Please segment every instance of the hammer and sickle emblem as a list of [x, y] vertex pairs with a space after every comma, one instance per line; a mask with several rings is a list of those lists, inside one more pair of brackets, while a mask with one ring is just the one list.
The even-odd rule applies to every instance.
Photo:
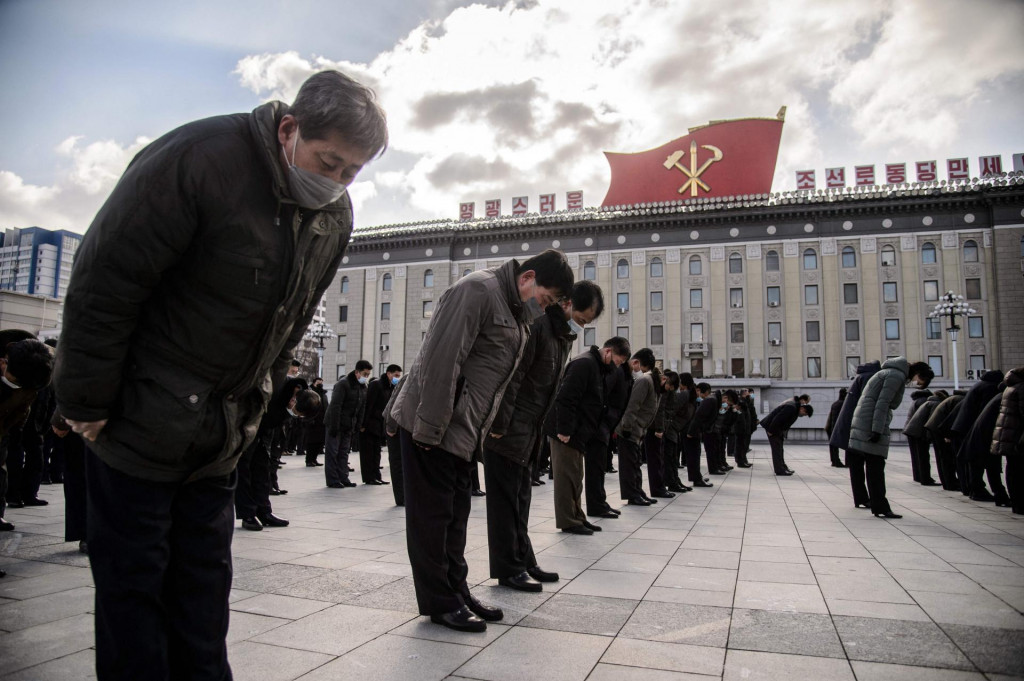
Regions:
[[698, 146], [696, 142], [692, 141], [690, 147], [690, 168], [678, 163], [684, 153], [683, 151], [676, 151], [669, 155], [664, 163], [664, 167], [668, 170], [676, 167], [689, 178], [678, 190], [678, 193], [683, 194], [689, 189], [692, 197], [698, 196], [698, 188], [702, 188], [706, 192], [710, 192], [710, 187], [699, 178], [713, 163], [723, 160], [724, 155], [720, 149], [712, 145], [701, 145], [702, 148], [712, 152], [714, 156], [706, 161], [698, 168], [697, 163], [697, 152]]

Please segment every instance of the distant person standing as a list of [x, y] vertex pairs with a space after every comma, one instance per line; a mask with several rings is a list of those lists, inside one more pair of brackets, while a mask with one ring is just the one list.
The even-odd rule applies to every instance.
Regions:
[[320, 396], [320, 404], [315, 414], [302, 420], [301, 426], [303, 430], [302, 439], [304, 446], [305, 463], [307, 467], [316, 467], [324, 465], [319, 461], [319, 456], [323, 454], [326, 435], [324, 423], [328, 406], [328, 400], [326, 391], [323, 387], [323, 381], [322, 377], [317, 377], [310, 388]]
[[354, 370], [337, 382], [332, 391], [331, 399], [325, 418], [325, 426], [327, 433], [325, 449], [325, 478], [327, 487], [333, 488], [354, 487], [355, 483], [349, 479], [349, 453], [352, 447], [353, 438], [361, 427], [366, 400], [367, 386], [373, 367], [368, 360], [358, 360]]
[[653, 351], [648, 348], [643, 348], [635, 352], [629, 363], [634, 381], [625, 412], [616, 429], [618, 438], [620, 495], [630, 505], [648, 506], [657, 502], [644, 493], [640, 457], [640, 448], [648, 428], [652, 424], [657, 413], [660, 397], [664, 390], [662, 375], [655, 365], [656, 361]]
[[833, 433], [847, 395], [849, 390], [844, 387], [839, 389], [838, 398], [831, 405], [824, 429], [830, 440], [829, 448], [832, 467], [846, 468], [846, 465], [839, 457], [839, 447], [831, 444], [831, 437]]
[[399, 365], [391, 364], [379, 378], [370, 382], [367, 389], [366, 402], [362, 423], [362, 445], [359, 450], [361, 478], [364, 484], [377, 485], [386, 485], [390, 483], [383, 480], [380, 472], [381, 452], [386, 436], [383, 412], [402, 376], [402, 370]]

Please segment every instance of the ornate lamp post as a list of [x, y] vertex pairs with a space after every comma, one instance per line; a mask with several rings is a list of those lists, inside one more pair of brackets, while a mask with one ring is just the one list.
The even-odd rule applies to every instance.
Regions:
[[952, 344], [952, 361], [954, 384], [954, 390], [959, 389], [957, 342], [960, 327], [958, 323], [960, 317], [976, 313], [975, 309], [971, 308], [964, 300], [964, 296], [955, 294], [950, 290], [939, 299], [933, 310], [928, 316], [935, 319], [948, 318], [948, 330]]
[[323, 377], [323, 363], [326, 339], [337, 336], [331, 327], [322, 315], [315, 315], [305, 334], [306, 338], [316, 343], [316, 348], [318, 356], [318, 367], [317, 376]]

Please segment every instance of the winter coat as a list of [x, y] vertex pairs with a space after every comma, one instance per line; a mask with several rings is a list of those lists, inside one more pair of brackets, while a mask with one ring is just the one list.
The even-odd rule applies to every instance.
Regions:
[[931, 437], [930, 432], [924, 427], [936, 407], [948, 396], [943, 392], [939, 392], [928, 397], [923, 404], [916, 409], [904, 428], [904, 434], [909, 437], [913, 437], [925, 442], [931, 442]]
[[938, 404], [933, 410], [925, 425], [926, 430], [928, 430], [932, 442], [936, 442], [950, 437], [951, 433], [946, 429], [952, 424], [953, 418], [949, 418], [952, 414], [955, 419], [955, 412], [964, 398], [964, 395], [955, 393]]
[[362, 427], [367, 434], [381, 438], [386, 437], [383, 412], [390, 399], [394, 386], [385, 372], [378, 378], [371, 381], [367, 387], [365, 408], [362, 420]]
[[[494, 434], [503, 434], [501, 438], [485, 438], [484, 454], [495, 453], [510, 459], [521, 466], [527, 466], [539, 452], [542, 430], [559, 386], [572, 345], [576, 338], [564, 317], [560, 306], [551, 306], [531, 324], [529, 338], [520, 361], [506, 389], [490, 431]], [[598, 413], [589, 432], [579, 432], [580, 438], [589, 438], [595, 429], [600, 415], [601, 395], [597, 394]]]
[[831, 436], [833, 432], [843, 405], [845, 401], [845, 397], [844, 399], [838, 399], [832, 403], [824, 428], [827, 435]]
[[468, 461], [476, 458], [527, 343], [529, 330], [517, 282], [520, 264], [513, 259], [499, 267], [474, 272], [462, 278], [442, 293], [417, 358], [403, 380], [403, 387], [391, 403], [390, 413], [399, 426], [410, 433], [414, 441], [440, 449]]
[[911, 395], [912, 403], [906, 418], [903, 429], [905, 436], [906, 434], [906, 428], [916, 412], [931, 396], [932, 392], [926, 389], [920, 389], [914, 391]]
[[992, 442], [1001, 404], [1003, 391], [998, 391], [984, 407], [964, 439], [963, 447], [966, 455], [972, 466], [977, 465], [984, 467], [984, 459], [991, 455]]
[[750, 435], [750, 426], [749, 413], [746, 407], [741, 400], [740, 404], [735, 407], [730, 407], [730, 412], [735, 416], [731, 428], [731, 433], [739, 437], [746, 437]]
[[367, 386], [359, 382], [356, 373], [352, 371], [334, 385], [330, 402], [325, 418], [325, 425], [327, 433], [332, 437], [336, 437], [341, 433], [354, 433], [362, 422], [366, 402]]
[[652, 424], [657, 413], [659, 402], [659, 396], [654, 384], [654, 380], [650, 372], [646, 372], [639, 378], [634, 380], [626, 410], [615, 431], [617, 435], [638, 443], [642, 440], [648, 427]]
[[799, 418], [799, 404], [791, 400], [787, 400], [779, 405], [771, 412], [766, 417], [761, 420], [760, 424], [770, 437], [780, 437], [784, 439], [787, 437], [788, 431]]
[[[724, 438], [728, 437], [732, 432], [738, 417], [738, 415], [731, 407], [720, 401], [719, 412], [716, 417], [715, 423], [713, 427], [713, 432]], [[721, 411], [724, 405], [725, 411]]]
[[[894, 410], [899, 407], [903, 397], [909, 372], [909, 363], [903, 356], [886, 361], [879, 372], [872, 376], [864, 387], [853, 416], [850, 432], [849, 449], [866, 454], [887, 458], [890, 438], [890, 425]], [[871, 437], [874, 432], [882, 436], [873, 443]]]
[[548, 437], [555, 438], [560, 434], [570, 436], [568, 446], [582, 452], [593, 439], [603, 440], [600, 433], [602, 419], [605, 413], [604, 394], [607, 375], [617, 373], [614, 366], [604, 364], [598, 346], [591, 346], [588, 351], [577, 356], [570, 361], [558, 386], [554, 402], [544, 422], [544, 432]]
[[849, 445], [851, 425], [856, 407], [864, 387], [870, 378], [881, 369], [881, 363], [876, 360], [858, 366], [854, 377], [849, 388], [841, 410], [831, 435], [829, 445], [846, 451]]
[[718, 401], [712, 392], [708, 397], [701, 399], [697, 405], [692, 419], [686, 433], [687, 437], [699, 439], [703, 436], [703, 434], [712, 430], [717, 419], [719, 406]]
[[[628, 400], [631, 377], [627, 382], [627, 377], [621, 369], [613, 367], [604, 375], [604, 396], [605, 407], [597, 437], [604, 443], [609, 442], [625, 410]], [[623, 366], [628, 367], [625, 363]]]
[[66, 418], [81, 421], [109, 420], [90, 447], [105, 463], [128, 475], [157, 482], [176, 482], [227, 475], [254, 437], [275, 385], [282, 384], [293, 353], [341, 262], [353, 226], [349, 195], [319, 210], [300, 209], [290, 197], [278, 140], [278, 126], [288, 106], [272, 101], [247, 114], [220, 116], [186, 124], [148, 145], [131, 162], [79, 246], [64, 307], [63, 331], [57, 354], [54, 382], [59, 409]]
[[1024, 367], [1019, 367], [1007, 372], [1005, 377], [1006, 387], [1001, 399], [1000, 412], [998, 416], [991, 446], [991, 454], [1003, 456], [1017, 456], [1024, 455]]
[[986, 371], [976, 384], [969, 389], [950, 428], [950, 432], [956, 437], [964, 438], [971, 429], [981, 412], [992, 398], [999, 390], [999, 385], [1003, 380], [1003, 374], [998, 371]]
[[317, 392], [320, 397], [320, 405], [315, 415], [302, 418], [302, 425], [304, 429], [304, 444], [308, 447], [318, 447], [323, 445], [325, 441], [325, 419], [328, 407], [328, 400], [326, 391], [321, 387], [313, 386], [312, 389]]
[[654, 427], [656, 432], [663, 432], [665, 439], [671, 442], [679, 442], [683, 428], [687, 425], [695, 410], [693, 404], [690, 404], [688, 390], [666, 392], [662, 397], [656, 417]]
[[757, 411], [753, 395], [748, 395], [746, 399], [741, 398], [741, 402], [748, 420], [748, 429], [751, 434], [756, 430], [759, 422]]

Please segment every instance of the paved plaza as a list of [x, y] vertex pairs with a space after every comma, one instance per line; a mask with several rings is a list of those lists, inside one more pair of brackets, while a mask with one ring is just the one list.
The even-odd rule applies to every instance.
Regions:
[[[499, 588], [488, 576], [485, 499], [474, 499], [467, 555], [474, 594], [505, 609], [505, 619], [482, 634], [458, 634], [417, 616], [406, 550], [403, 510], [394, 506], [390, 487], [325, 488], [322, 469], [306, 468], [299, 457], [288, 457], [280, 478], [289, 495], [274, 498], [275, 512], [291, 520], [291, 528], [235, 532], [230, 657], [236, 679], [268, 681], [339, 679], [424, 681], [460, 677], [493, 681], [759, 680], [962, 681], [1024, 677], [1024, 517], [941, 489], [912, 483], [907, 449], [895, 447], [887, 469], [890, 501], [903, 520], [884, 521], [852, 506], [846, 469], [830, 468], [827, 447], [794, 444], [786, 452], [794, 477], [773, 477], [766, 444], [754, 444], [754, 468], [713, 477], [714, 485], [647, 507], [624, 506], [620, 520], [600, 520], [605, 530], [591, 537], [563, 534], [554, 527], [551, 484], [535, 488], [531, 533], [541, 566], [563, 576], [539, 595]], [[10, 574], [0, 582], [0, 679], [15, 681], [79, 680], [93, 678], [92, 577], [76, 544], [64, 543], [61, 486], [43, 487], [49, 506], [8, 511], [18, 531], [0, 534], [0, 565]], [[616, 475], [606, 485], [617, 492]]]

